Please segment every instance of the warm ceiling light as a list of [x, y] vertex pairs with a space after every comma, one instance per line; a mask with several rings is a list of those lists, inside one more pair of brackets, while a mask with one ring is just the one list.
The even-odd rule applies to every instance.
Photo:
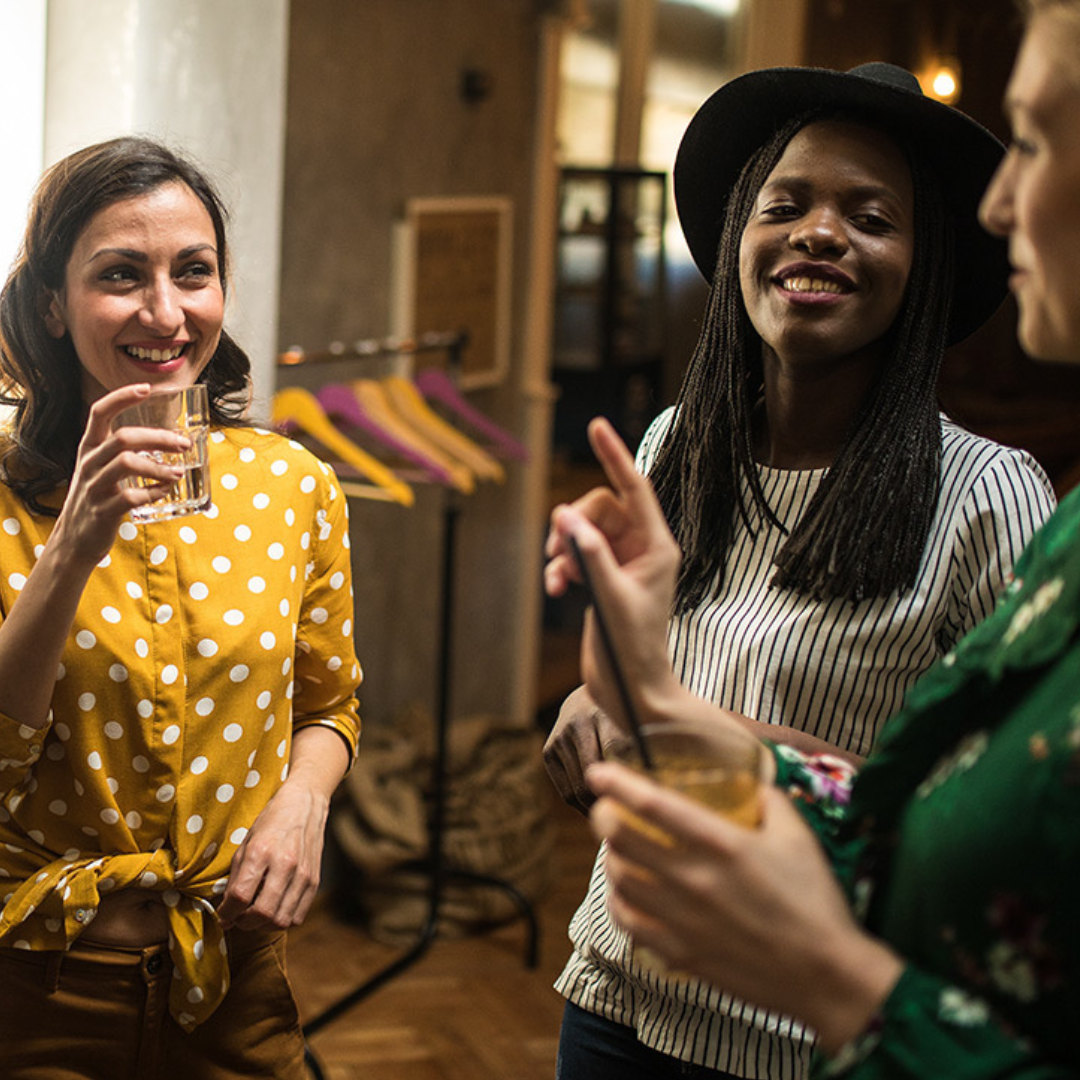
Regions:
[[739, 10], [740, 0], [677, 0], [677, 2], [687, 3], [719, 16], [724, 17], [732, 16]]
[[929, 68], [928, 78], [924, 80], [924, 84], [927, 88], [926, 92], [936, 99], [948, 104], [954, 103], [960, 95], [960, 72], [959, 63], [952, 59], [940, 60]]

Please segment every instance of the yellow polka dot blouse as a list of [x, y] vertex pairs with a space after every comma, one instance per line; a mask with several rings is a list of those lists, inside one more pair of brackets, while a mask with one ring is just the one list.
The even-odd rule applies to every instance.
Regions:
[[[176, 971], [170, 1004], [173, 1016], [189, 1030], [210, 1014], [228, 989], [229, 972], [224, 937], [214, 912], [238, 846], [287, 773], [293, 731], [322, 724], [339, 732], [355, 755], [359, 731], [355, 691], [361, 677], [353, 646], [353, 611], [346, 501], [330, 468], [300, 445], [269, 432], [245, 428], [211, 432], [210, 446], [213, 505], [208, 513], [137, 526], [125, 519], [111, 551], [90, 576], [58, 671], [49, 723], [39, 731], [0, 717], [0, 945], [39, 950], [66, 949], [92, 921], [102, 895], [131, 886], [160, 890], [168, 911]], [[55, 520], [31, 513], [9, 489], [0, 484], [0, 617], [11, 611]]]

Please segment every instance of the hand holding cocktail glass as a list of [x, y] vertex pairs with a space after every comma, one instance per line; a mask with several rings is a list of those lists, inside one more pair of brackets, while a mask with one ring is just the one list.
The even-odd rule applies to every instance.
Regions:
[[[775, 771], [774, 759], [762, 742], [736, 724], [719, 719], [675, 719], [643, 726], [640, 737], [647, 750], [650, 766], [644, 766], [637, 739], [626, 738], [605, 748], [604, 757], [626, 765], [668, 789], [676, 791], [743, 828], [756, 828], [762, 821], [762, 788], [772, 783]], [[669, 852], [679, 846], [678, 835], [649, 818], [640, 816], [621, 802], [612, 804], [619, 820]], [[669, 977], [686, 977], [683, 969], [673, 969], [652, 949], [635, 939], [633, 946], [636, 961], [651, 972]]]

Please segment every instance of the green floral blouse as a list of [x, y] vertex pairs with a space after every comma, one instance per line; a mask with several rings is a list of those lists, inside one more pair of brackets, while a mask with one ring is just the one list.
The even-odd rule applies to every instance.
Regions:
[[832, 1060], [817, 1060], [814, 1075], [857, 1079], [1002, 1077], [1031, 1080], [1080, 1076], [1080, 943], [1080, 491], [1070, 496], [1025, 551], [999, 609], [913, 687], [899, 716], [890, 721], [846, 802], [844, 778], [835, 760], [807, 759], [778, 747], [779, 781], [801, 798], [808, 819], [830, 852], [861, 919], [908, 960], [908, 967], [869, 1030]]

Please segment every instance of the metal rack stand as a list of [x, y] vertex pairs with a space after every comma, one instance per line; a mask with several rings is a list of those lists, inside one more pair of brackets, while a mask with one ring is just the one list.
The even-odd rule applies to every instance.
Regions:
[[[450, 881], [500, 888], [512, 901], [527, 924], [525, 963], [532, 970], [538, 964], [539, 924], [531, 904], [517, 888], [499, 878], [447, 865], [444, 855], [448, 744], [451, 702], [452, 635], [454, 606], [454, 572], [458, 523], [461, 511], [459, 494], [449, 490], [443, 509], [443, 524], [435, 748], [431, 781], [431, 801], [428, 825], [428, 855], [423, 859], [403, 864], [402, 868], [427, 872], [429, 885], [427, 915], [416, 942], [404, 953], [304, 1024], [305, 1060], [313, 1078], [324, 1080], [324, 1073], [309, 1043], [312, 1036], [421, 959], [437, 939], [440, 910], [445, 885]], [[463, 335], [431, 335], [416, 342], [369, 343], [369, 348], [354, 350], [357, 356], [387, 355], [438, 348], [448, 351], [452, 370], [456, 367], [464, 341]], [[345, 354], [331, 353], [324, 358], [335, 359]]]

